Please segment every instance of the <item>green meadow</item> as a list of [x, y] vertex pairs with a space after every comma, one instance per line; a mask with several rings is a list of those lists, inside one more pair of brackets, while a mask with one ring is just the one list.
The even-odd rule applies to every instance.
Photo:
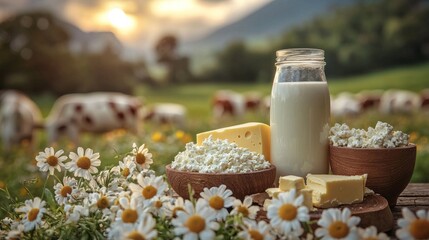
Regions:
[[[141, 96], [144, 100], [146, 105], [162, 102], [172, 102], [182, 104], [188, 109], [187, 125], [182, 128], [168, 125], [156, 125], [152, 123], [141, 122], [141, 132], [137, 135], [130, 134], [122, 130], [118, 130], [101, 135], [83, 134], [79, 146], [92, 148], [96, 152], [101, 152], [102, 167], [117, 164], [123, 155], [131, 150], [132, 143], [145, 144], [153, 155], [154, 162], [153, 169], [159, 173], [164, 173], [164, 166], [173, 160], [176, 154], [184, 149], [186, 142], [193, 141], [196, 133], [216, 128], [245, 122], [254, 121], [269, 123], [269, 111], [252, 112], [241, 118], [213, 119], [211, 115], [211, 99], [216, 90], [228, 89], [243, 93], [255, 91], [264, 96], [270, 95], [271, 83], [260, 84], [196, 84], [164, 87], [155, 89], [143, 86], [136, 86], [135, 95]], [[37, 140], [33, 148], [25, 143], [9, 152], [0, 149], [0, 188], [7, 189], [12, 196], [25, 197], [31, 193], [30, 189], [42, 189], [44, 182], [45, 176], [40, 174], [35, 164], [34, 157], [48, 145], [44, 131], [40, 129], [35, 136]], [[367, 128], [375, 125], [377, 121], [384, 121], [393, 125], [396, 130], [400, 130], [410, 134], [411, 141], [417, 144], [418, 148], [417, 160], [412, 180], [414, 182], [429, 182], [429, 111], [424, 111], [411, 115], [384, 115], [372, 110], [354, 117], [332, 118], [330, 123], [343, 122], [354, 128]], [[418, 92], [425, 88], [429, 88], [429, 63], [409, 66], [347, 78], [335, 79], [328, 78], [330, 92], [334, 95], [346, 91], [355, 93], [367, 89], [405, 89]], [[46, 117], [55, 99], [49, 95], [33, 97]], [[66, 155], [75, 150], [77, 146], [72, 145], [67, 139], [63, 139], [54, 145], [55, 150], [63, 149]], [[0, 201], [5, 195], [0, 192]]]

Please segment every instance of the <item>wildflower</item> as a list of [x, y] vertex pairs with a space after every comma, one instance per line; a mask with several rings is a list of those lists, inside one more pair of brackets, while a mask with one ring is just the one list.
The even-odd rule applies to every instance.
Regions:
[[136, 223], [139, 217], [139, 212], [140, 204], [137, 198], [131, 198], [131, 200], [125, 197], [121, 197], [119, 200], [120, 205], [122, 209], [118, 211], [116, 220], [117, 222], [128, 223], [132, 224]]
[[192, 137], [188, 134], [181, 130], [179, 130], [175, 132], [175, 137], [180, 141], [185, 144], [191, 141], [192, 141]]
[[248, 196], [247, 195], [242, 203], [241, 200], [237, 199], [234, 200], [233, 205], [234, 209], [232, 210], [230, 214], [232, 215], [241, 214], [244, 219], [247, 220], [254, 220], [256, 217], [256, 215], [260, 208], [257, 206], [252, 206], [252, 201], [253, 203], [252, 197]]
[[309, 221], [309, 217], [308, 208], [302, 206], [303, 202], [303, 195], [296, 197], [296, 191], [297, 190], [293, 189], [288, 192], [282, 193], [279, 194], [277, 199], [272, 199], [272, 204], [268, 207], [267, 216], [270, 220], [271, 225], [278, 230], [280, 234], [284, 234], [295, 237], [300, 236], [303, 232], [300, 222], [305, 222]]
[[59, 150], [55, 152], [53, 147], [49, 147], [51, 148], [45, 148], [45, 152], [39, 152], [39, 153], [35, 158], [37, 162], [37, 167], [39, 167], [40, 171], [45, 172], [49, 170], [49, 175], [54, 175], [55, 168], [58, 172], [61, 172], [61, 168], [65, 166], [63, 162], [67, 159], [67, 156], [61, 156], [64, 152], [63, 150]]
[[156, 222], [152, 216], [153, 215], [147, 214], [143, 214], [142, 219], [139, 224], [129, 231], [124, 232], [122, 238], [120, 239], [134, 240], [143, 239], [148, 240], [153, 239], [157, 237]]
[[242, 231], [238, 233], [238, 237], [241, 239], [248, 240], [269, 240], [274, 239], [274, 236], [270, 233], [271, 227], [269, 224], [264, 221], [260, 221], [257, 223], [254, 221], [249, 221], [246, 225], [246, 226]]
[[80, 219], [82, 217], [89, 216], [89, 209], [87, 206], [77, 205], [65, 205], [64, 209], [66, 213], [67, 219], [66, 223], [77, 223]]
[[165, 216], [167, 207], [167, 202], [168, 204], [171, 198], [172, 197], [166, 196], [165, 195], [160, 197], [156, 196], [154, 197], [149, 201], [144, 201], [144, 211], [153, 214], [153, 216]]
[[360, 221], [360, 217], [351, 216], [351, 212], [349, 208], [345, 208], [341, 211], [340, 209], [328, 209], [323, 211], [321, 219], [318, 221], [318, 225], [322, 227], [317, 229], [316, 230], [315, 235], [324, 239], [345, 239], [349, 240], [358, 239], [357, 229], [356, 226]]
[[45, 201], [43, 201], [38, 197], [37, 197], [32, 200], [26, 200], [25, 202], [25, 206], [20, 207], [14, 210], [17, 212], [21, 212], [26, 214], [25, 218], [23, 218], [22, 222], [24, 226], [24, 232], [26, 232], [35, 229], [37, 225], [40, 225], [42, 221], [42, 217], [46, 210], [44, 207], [45, 205]]
[[125, 178], [127, 179], [131, 178], [134, 174], [136, 168], [136, 164], [134, 160], [131, 156], [125, 156], [122, 161], [119, 161], [120, 174]]
[[99, 158], [100, 157], [99, 153], [93, 153], [93, 149], [87, 148], [84, 153], [84, 150], [81, 146], [77, 150], [77, 154], [73, 152], [69, 153], [69, 158], [73, 161], [66, 163], [66, 167], [69, 171], [74, 172], [74, 177], [82, 177], [87, 180], [92, 180], [92, 174], [98, 173], [98, 169], [96, 167], [100, 166], [101, 162]]
[[145, 200], [149, 200], [156, 196], [162, 196], [167, 187], [167, 185], [161, 176], [156, 177], [156, 176], [145, 177], [144, 178], [142, 174], [137, 175], [137, 180], [138, 184], [130, 183], [129, 186], [132, 192], [132, 197], [137, 197], [141, 198], [141, 197]]
[[215, 221], [215, 212], [211, 208], [207, 206], [207, 202], [203, 199], [199, 198], [197, 202], [195, 208], [191, 201], [186, 200], [185, 205], [185, 211], [177, 211], [177, 218], [172, 219], [172, 223], [174, 227], [174, 233], [177, 235], [183, 235], [183, 239], [203, 239], [205, 240], [214, 239], [215, 235], [214, 231], [218, 229], [220, 225]]
[[209, 189], [204, 187], [203, 192], [199, 193], [208, 203], [211, 209], [215, 211], [217, 221], [218, 220], [225, 220], [228, 214], [227, 208], [232, 206], [235, 198], [233, 197], [232, 196], [232, 191], [228, 189], [226, 189], [226, 186], [222, 184], [221, 186], [217, 187], [213, 187]]
[[98, 210], [102, 212], [104, 217], [105, 216], [109, 216], [109, 218], [112, 214], [110, 207], [115, 199], [115, 196], [109, 192], [106, 193], [107, 189], [103, 187], [98, 191], [100, 192], [96, 192], [89, 194], [88, 199], [89, 203], [89, 207], [92, 212], [94, 212]]
[[177, 216], [177, 212], [180, 211], [185, 211], [184, 200], [182, 197], [178, 197], [174, 202], [174, 204], [170, 203], [172, 202], [167, 202], [165, 211], [166, 215], [167, 216], [171, 218], [176, 218]]
[[150, 151], [145, 147], [145, 144], [142, 144], [138, 149], [136, 143], [133, 143], [133, 149], [132, 154], [134, 155], [135, 161], [137, 164], [141, 169], [139, 170], [148, 169], [149, 169], [151, 164], [153, 163], [152, 156], [152, 154], [148, 152]]
[[359, 239], [366, 240], [389, 240], [390, 238], [384, 233], [377, 233], [377, 229], [375, 226], [371, 226], [365, 229], [360, 228], [358, 229]]
[[416, 215], [411, 211], [407, 208], [403, 208], [402, 211], [403, 218], [398, 220], [398, 226], [401, 228], [396, 231], [396, 236], [400, 239], [429, 239], [429, 212], [422, 209], [417, 211]]
[[152, 141], [157, 142], [161, 142], [165, 141], [165, 137], [164, 134], [158, 131], [156, 132], [154, 132], [151, 137]]
[[58, 183], [54, 186], [55, 194], [55, 199], [59, 205], [62, 205], [73, 201], [73, 195], [75, 195], [77, 191], [77, 183], [76, 179], [72, 178], [73, 177], [64, 176], [63, 181], [63, 183]]

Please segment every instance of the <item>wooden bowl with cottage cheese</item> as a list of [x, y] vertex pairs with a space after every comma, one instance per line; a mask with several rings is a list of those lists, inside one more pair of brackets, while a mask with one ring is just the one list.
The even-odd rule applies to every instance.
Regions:
[[265, 192], [267, 188], [273, 187], [276, 175], [276, 167], [273, 165], [265, 169], [246, 173], [203, 173], [187, 171], [181, 171], [172, 169], [170, 165], [166, 165], [166, 172], [167, 178], [173, 189], [178, 195], [186, 199], [190, 199], [188, 185], [190, 185], [194, 191], [194, 197], [199, 198], [204, 188], [218, 187], [223, 184], [233, 192], [233, 196], [239, 199], [243, 200], [245, 196], [257, 193]]
[[387, 199], [390, 207], [394, 207], [400, 194], [408, 184], [412, 176], [416, 158], [416, 145], [410, 143], [408, 146], [391, 148], [358, 148], [330, 146], [330, 164], [333, 174], [342, 175], [357, 175], [368, 174], [366, 186]]

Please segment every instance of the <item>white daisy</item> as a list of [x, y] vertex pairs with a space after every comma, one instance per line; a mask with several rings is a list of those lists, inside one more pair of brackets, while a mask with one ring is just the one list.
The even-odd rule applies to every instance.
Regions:
[[136, 198], [131, 198], [131, 200], [130, 200], [126, 197], [122, 197], [119, 199], [119, 203], [121, 207], [121, 208], [117, 213], [116, 222], [119, 222], [127, 224], [132, 224], [136, 223], [143, 212], [141, 210], [140, 212], [141, 206], [141, 202]]
[[169, 202], [166, 203], [165, 215], [170, 218], [174, 218], [177, 217], [177, 212], [180, 211], [185, 211], [184, 200], [182, 197], [179, 197], [172, 201], [175, 203]]
[[377, 233], [377, 229], [375, 226], [371, 226], [365, 229], [359, 228], [358, 229], [359, 239], [366, 240], [389, 240], [390, 238], [384, 233]]
[[315, 234], [318, 237], [324, 240], [339, 239], [349, 240], [358, 239], [359, 237], [357, 233], [357, 225], [360, 221], [360, 217], [351, 216], [351, 210], [345, 207], [342, 211], [336, 208], [334, 209], [327, 209], [322, 212], [322, 217], [319, 219], [318, 224], [321, 228], [316, 229]]
[[98, 172], [97, 167], [101, 165], [101, 160], [99, 159], [100, 155], [99, 153], [93, 153], [92, 149], [88, 148], [84, 151], [83, 147], [78, 147], [77, 154], [73, 152], [69, 153], [69, 158], [73, 161], [66, 163], [66, 167], [69, 171], [74, 172], [74, 177], [82, 177], [87, 180], [92, 180], [92, 175]]
[[136, 171], [136, 162], [135, 162], [133, 157], [126, 155], [128, 156], [124, 157], [122, 161], [119, 161], [120, 174], [125, 178], [128, 179], [132, 177]]
[[215, 212], [209, 207], [205, 199], [200, 198], [197, 202], [195, 208], [191, 201], [185, 200], [185, 211], [177, 211], [177, 218], [172, 219], [172, 223], [174, 227], [174, 233], [179, 236], [183, 235], [183, 239], [198, 239], [209, 240], [215, 238], [215, 230], [219, 229], [219, 224], [213, 220], [215, 220]]
[[398, 220], [398, 226], [401, 228], [396, 231], [396, 236], [400, 239], [429, 239], [429, 211], [427, 211], [422, 209], [417, 211], [415, 216], [412, 211], [407, 208], [403, 208], [402, 211], [403, 218]]
[[45, 172], [49, 171], [49, 175], [54, 175], [55, 168], [58, 172], [61, 172], [61, 169], [65, 166], [63, 162], [67, 159], [67, 156], [61, 156], [64, 152], [63, 150], [59, 150], [55, 152], [53, 147], [49, 147], [51, 148], [45, 148], [44, 152], [39, 152], [39, 153], [35, 158], [37, 162], [37, 167], [39, 167], [40, 171]]
[[63, 183], [58, 183], [54, 186], [55, 194], [55, 198], [58, 204], [61, 205], [68, 203], [74, 202], [74, 200], [73, 196], [76, 196], [77, 192], [78, 192], [77, 187], [77, 183], [76, 179], [72, 178], [73, 177], [64, 176], [63, 181]]
[[124, 232], [121, 239], [132, 240], [136, 240], [141, 239], [148, 240], [153, 239], [157, 237], [156, 222], [152, 216], [151, 214], [143, 214], [142, 218], [141, 216], [141, 221], [137, 224], [129, 231]]
[[85, 205], [87, 204], [81, 205], [71, 205], [67, 204], [64, 206], [64, 210], [66, 213], [66, 219], [67, 219], [66, 223], [76, 223], [81, 219], [79, 218], [84, 217], [89, 216], [89, 207]]
[[209, 189], [204, 187], [203, 192], [200, 193], [201, 197], [205, 199], [208, 203], [211, 209], [212, 208], [215, 212], [217, 221], [224, 220], [225, 220], [228, 215], [228, 212], [226, 208], [233, 206], [233, 203], [235, 199], [232, 195], [232, 191], [228, 189], [226, 189], [226, 186], [222, 184], [221, 186], [217, 187], [213, 187]]
[[160, 196], [162, 197], [155, 196], [149, 201], [144, 201], [144, 211], [150, 213], [154, 216], [166, 216], [166, 210], [168, 207], [167, 205], [170, 201], [171, 197], [167, 196]]
[[137, 175], [137, 180], [138, 184], [130, 183], [128, 187], [132, 192], [132, 197], [137, 197], [142, 198], [145, 200], [149, 200], [156, 196], [159, 197], [163, 195], [167, 187], [167, 185], [162, 176], [157, 177], [153, 175], [149, 177], [145, 177], [144, 178], [142, 174]]
[[111, 216], [112, 212], [111, 213], [110, 207], [113, 203], [116, 197], [112, 193], [108, 192], [106, 194], [106, 188], [102, 187], [99, 191], [99, 192], [90, 193], [88, 197], [89, 205], [90, 210], [93, 212], [97, 211], [97, 210], [102, 212], [104, 217], [105, 216]]
[[20, 212], [25, 213], [25, 217], [22, 219], [22, 223], [24, 226], [24, 231], [26, 232], [35, 229], [37, 225], [41, 225], [42, 221], [42, 217], [46, 210], [44, 207], [45, 205], [45, 201], [43, 201], [38, 197], [36, 197], [32, 200], [26, 200], [25, 202], [25, 206], [20, 207], [15, 209], [16, 212]]
[[230, 214], [232, 215], [241, 214], [243, 218], [245, 221], [250, 220], [254, 220], [260, 208], [257, 206], [252, 206], [252, 201], [253, 203], [252, 197], [248, 196], [247, 195], [242, 203], [240, 199], [235, 199], [233, 203], [233, 207], [234, 207]]
[[134, 155], [134, 159], [138, 166], [140, 171], [144, 169], [149, 169], [151, 164], [153, 163], [152, 156], [152, 154], [148, 152], [150, 151], [145, 147], [145, 144], [143, 144], [139, 147], [137, 149], [137, 144], [135, 143], [133, 143], [133, 147], [132, 154]]
[[277, 199], [272, 199], [272, 204], [268, 206], [267, 216], [270, 220], [271, 225], [281, 234], [288, 236], [296, 237], [300, 236], [303, 232], [300, 222], [306, 222], [310, 220], [308, 208], [304, 206], [302, 206], [303, 202], [303, 195], [296, 197], [296, 191], [297, 190], [293, 189], [289, 191], [279, 194]]
[[269, 240], [274, 239], [274, 237], [271, 233], [271, 225], [270, 225], [264, 221], [260, 221], [257, 223], [254, 221], [247, 221], [245, 229], [238, 233], [238, 237], [241, 239], [246, 240]]

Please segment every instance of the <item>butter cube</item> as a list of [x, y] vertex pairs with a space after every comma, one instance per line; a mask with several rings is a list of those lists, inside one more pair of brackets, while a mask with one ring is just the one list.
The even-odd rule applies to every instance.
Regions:
[[265, 199], [263, 206], [263, 210], [266, 211], [268, 210], [269, 205], [273, 204], [272, 203], [272, 200], [270, 199]]
[[297, 176], [289, 175], [287, 176], [283, 176], [279, 178], [279, 186], [280, 190], [284, 191], [288, 191], [292, 189], [293, 188], [295, 188], [297, 191], [305, 188], [305, 185], [304, 178]]
[[267, 191], [266, 192], [269, 196], [269, 197], [273, 198], [277, 198], [279, 193], [283, 192], [278, 188], [269, 188], [265, 190]]
[[364, 197], [366, 180], [367, 174], [362, 175], [352, 176], [334, 175], [316, 174], [318, 175], [308, 174], [307, 177], [307, 188], [308, 188], [313, 190], [312, 199], [314, 206], [320, 208], [326, 208], [335, 207], [342, 204], [349, 204], [362, 202]]
[[299, 190], [298, 194], [303, 195], [304, 200], [303, 205], [304, 206], [306, 206], [309, 210], [309, 211], [313, 210], [313, 205], [312, 196], [313, 190], [311, 189], [306, 188]]
[[263, 154], [267, 161], [271, 161], [270, 136], [270, 126], [266, 124], [254, 122], [247, 123], [218, 129], [197, 134], [197, 145], [202, 145], [202, 142], [211, 135], [213, 139], [227, 139], [228, 141], [236, 143], [240, 147], [247, 148], [251, 151]]

